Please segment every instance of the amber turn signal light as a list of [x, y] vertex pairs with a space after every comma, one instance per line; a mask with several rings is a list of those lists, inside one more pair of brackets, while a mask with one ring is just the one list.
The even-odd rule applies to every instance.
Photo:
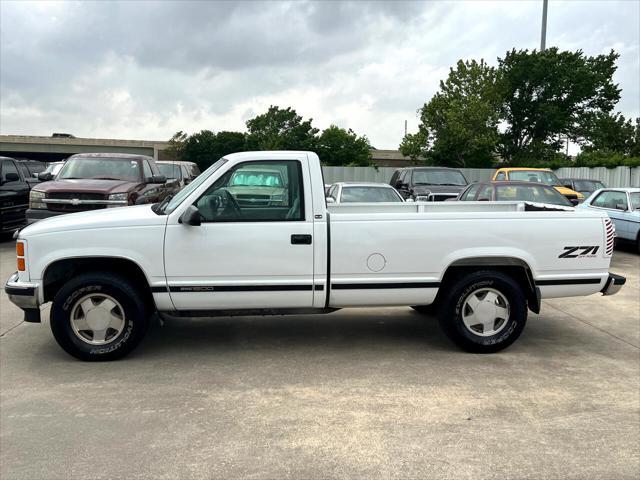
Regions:
[[24, 257], [25, 253], [25, 249], [24, 244], [23, 242], [17, 242], [16, 245], [16, 250], [17, 256]]
[[25, 271], [26, 269], [25, 263], [25, 259], [21, 257], [20, 257], [18, 258], [17, 259], [17, 267], [18, 271]]

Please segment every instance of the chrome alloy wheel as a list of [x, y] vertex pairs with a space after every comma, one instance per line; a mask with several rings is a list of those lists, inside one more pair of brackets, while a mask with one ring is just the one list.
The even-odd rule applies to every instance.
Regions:
[[72, 309], [70, 319], [73, 332], [79, 339], [88, 344], [93, 345], [103, 345], [110, 342], [121, 334], [125, 327], [125, 318], [124, 311], [120, 303], [112, 297], [108, 295], [99, 293], [92, 293], [81, 298], [75, 303]]
[[474, 291], [468, 295], [463, 304], [462, 311], [462, 319], [465, 326], [469, 331], [475, 335], [486, 337], [494, 335], [500, 332], [507, 324], [510, 310], [509, 303], [505, 296], [497, 290], [490, 288], [481, 288]]

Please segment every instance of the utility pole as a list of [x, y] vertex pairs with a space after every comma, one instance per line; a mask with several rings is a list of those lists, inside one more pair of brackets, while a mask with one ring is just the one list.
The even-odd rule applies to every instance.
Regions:
[[404, 134], [406, 138], [407, 132], [407, 120], [405, 120], [404, 125]]
[[543, 0], [543, 9], [542, 20], [541, 35], [540, 50], [541, 52], [545, 51], [546, 45], [546, 38], [547, 20], [547, 16], [548, 0]]

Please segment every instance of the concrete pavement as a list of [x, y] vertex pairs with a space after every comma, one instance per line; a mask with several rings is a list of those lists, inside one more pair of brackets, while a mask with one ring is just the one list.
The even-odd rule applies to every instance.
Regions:
[[[628, 283], [617, 296], [545, 300], [541, 315], [531, 315], [523, 336], [509, 349], [499, 354], [481, 356], [459, 352], [439, 331], [436, 321], [405, 308], [344, 310], [330, 315], [200, 320], [176, 319], [154, 327], [139, 349], [122, 361], [97, 364], [82, 363], [66, 355], [56, 344], [47, 325], [21, 324], [21, 312], [0, 295], [0, 478], [7, 480], [114, 478], [506, 478], [638, 478], [640, 474], [640, 258], [636, 253], [616, 251], [612, 271], [628, 276]], [[0, 276], [3, 282], [14, 269], [13, 242], [0, 243]]]

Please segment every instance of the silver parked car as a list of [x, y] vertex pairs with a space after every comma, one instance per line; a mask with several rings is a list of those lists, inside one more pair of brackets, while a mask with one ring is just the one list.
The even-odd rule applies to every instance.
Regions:
[[404, 200], [397, 190], [389, 185], [380, 183], [359, 183], [339, 182], [332, 185], [328, 190], [327, 199], [327, 203], [360, 203], [383, 202], [403, 202]]
[[640, 188], [604, 188], [596, 191], [577, 208], [586, 208], [604, 210], [614, 223], [616, 238], [626, 241], [635, 242], [637, 250], [640, 251]]

